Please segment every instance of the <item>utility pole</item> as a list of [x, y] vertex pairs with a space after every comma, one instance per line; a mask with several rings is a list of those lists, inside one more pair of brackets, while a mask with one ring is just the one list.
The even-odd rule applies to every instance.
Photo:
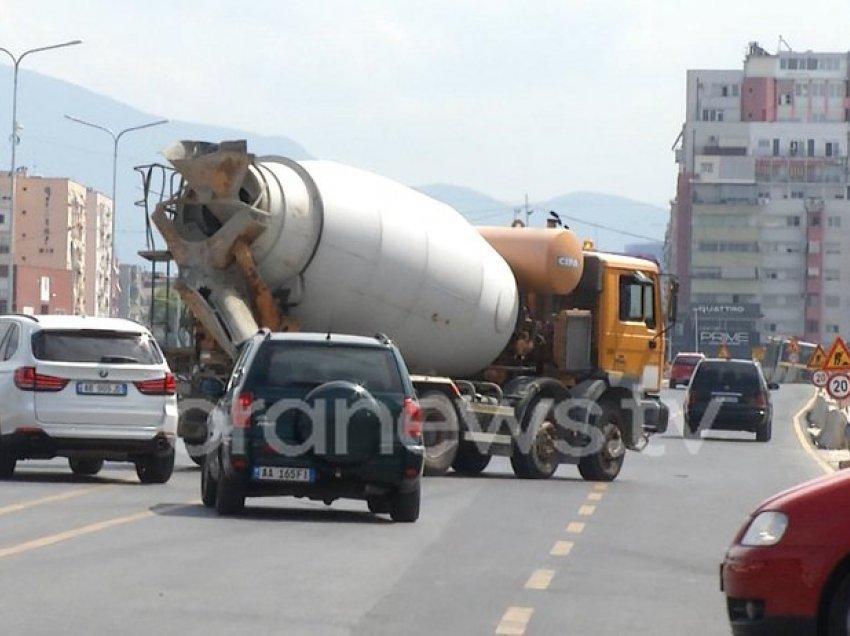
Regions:
[[525, 217], [525, 221], [526, 227], [530, 227], [530, 217], [532, 213], [533, 215], [534, 210], [530, 208], [528, 200], [528, 196], [529, 195], [525, 194], [525, 201], [524, 205]]
[[10, 178], [11, 184], [9, 226], [9, 240], [8, 257], [9, 269], [8, 276], [9, 286], [8, 299], [10, 312], [16, 312], [20, 309], [17, 305], [16, 290], [15, 253], [15, 233], [14, 226], [16, 207], [16, 176], [17, 172], [16, 159], [16, 148], [20, 140], [19, 133], [20, 128], [17, 119], [17, 95], [19, 68], [21, 63], [25, 57], [31, 54], [81, 44], [81, 39], [32, 49], [23, 52], [17, 56], [7, 49], [0, 46], [0, 52], [4, 53], [12, 60], [13, 64], [12, 115], [10, 140], [11, 152]]

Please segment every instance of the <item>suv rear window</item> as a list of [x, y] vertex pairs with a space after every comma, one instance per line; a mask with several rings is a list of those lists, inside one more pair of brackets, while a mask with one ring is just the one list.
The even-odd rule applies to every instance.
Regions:
[[722, 390], [727, 386], [731, 391], [744, 392], [758, 392], [761, 388], [761, 378], [758, 368], [754, 364], [743, 362], [703, 362], [697, 370], [691, 382], [691, 390]]
[[256, 386], [318, 385], [335, 380], [346, 380], [363, 386], [371, 392], [403, 393], [403, 387], [400, 372], [392, 351], [383, 348], [328, 344], [273, 342], [266, 343], [258, 352], [247, 383]]
[[703, 358], [698, 356], [677, 356], [673, 362], [674, 365], [689, 366], [695, 366]]
[[39, 360], [62, 362], [148, 364], [161, 364], [162, 360], [159, 350], [152, 338], [146, 334], [134, 332], [87, 330], [42, 330], [32, 336], [33, 355]]

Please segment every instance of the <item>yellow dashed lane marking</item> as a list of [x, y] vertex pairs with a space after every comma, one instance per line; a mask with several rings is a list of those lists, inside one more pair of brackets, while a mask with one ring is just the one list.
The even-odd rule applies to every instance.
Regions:
[[496, 629], [495, 634], [506, 636], [522, 636], [525, 631], [535, 609], [528, 607], [518, 607], [514, 606], [507, 609]]
[[598, 492], [603, 492], [607, 490], [608, 488], [608, 484], [602, 483], [598, 483], [593, 486], [593, 491]]
[[549, 586], [555, 574], [555, 570], [539, 569], [532, 573], [525, 585], [525, 589], [536, 590], [546, 590]]
[[101, 487], [91, 487], [93, 488], [78, 489], [59, 494], [32, 500], [20, 502], [2, 507], [0, 507], [0, 515], [17, 512], [41, 505], [62, 501], [90, 493]]
[[575, 543], [571, 541], [557, 541], [554, 546], [550, 552], [550, 555], [555, 556], [565, 556], [569, 555]]
[[603, 498], [603, 493], [601, 492], [592, 492], [588, 494], [587, 499], [591, 501], [599, 501]]
[[579, 534], [583, 532], [586, 524], [583, 522], [570, 522], [566, 528], [566, 532], [574, 534]]
[[589, 516], [594, 514], [596, 506], [594, 505], [583, 505], [579, 507], [578, 514], [581, 516]]

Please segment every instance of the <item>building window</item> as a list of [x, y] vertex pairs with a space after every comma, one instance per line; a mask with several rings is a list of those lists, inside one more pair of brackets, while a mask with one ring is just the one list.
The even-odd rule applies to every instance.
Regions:
[[840, 307], [840, 297], [835, 295], [826, 295], [824, 299], [824, 303], [825, 307], [831, 308]]
[[840, 280], [840, 270], [836, 269], [824, 269], [824, 279], [827, 281], [836, 281]]
[[812, 214], [810, 217], [809, 222], [810, 220], [810, 226], [820, 226], [821, 222], [821, 215], [819, 214]]
[[841, 254], [841, 248], [840, 243], [836, 242], [824, 242], [824, 253], [832, 255]]
[[800, 217], [798, 216], [790, 216], [786, 217], [786, 223], [788, 227], [799, 227], [800, 225]]
[[700, 172], [707, 173], [712, 173], [713, 171], [713, 163], [709, 162], [701, 162], [700, 167]]
[[825, 324], [825, 329], [826, 333], [837, 334], [839, 333], [839, 326], [834, 324], [827, 324], [826, 326]]
[[808, 278], [818, 278], [820, 274], [820, 270], [817, 266], [811, 266], [807, 268], [807, 274]]
[[4, 224], [5, 222], [5, 214], [0, 214], [0, 224]]
[[841, 217], [837, 216], [829, 216], [828, 219], [828, 228], [841, 228]]
[[777, 330], [778, 325], [775, 323], [768, 323], [767, 327], [768, 331], [772, 332], [776, 332]]
[[5, 265], [0, 265], [0, 278], [8, 278], [9, 270], [9, 266], [4, 264]]
[[806, 320], [806, 331], [811, 333], [815, 333], [819, 331], [819, 322], [812, 320]]
[[0, 301], [0, 314], [4, 314], [8, 313], [8, 301], [4, 299]]
[[806, 299], [806, 307], [818, 307], [820, 302], [819, 294], [807, 294]]
[[9, 252], [9, 246], [5, 244], [0, 244], [0, 254], [8, 254]]

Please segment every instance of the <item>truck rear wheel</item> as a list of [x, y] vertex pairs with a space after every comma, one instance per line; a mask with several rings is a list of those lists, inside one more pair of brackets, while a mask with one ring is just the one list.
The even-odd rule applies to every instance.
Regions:
[[527, 479], [547, 479], [557, 470], [559, 462], [557, 451], [558, 434], [554, 416], [555, 401], [550, 398], [537, 398], [524, 410], [520, 438], [514, 441], [514, 448], [510, 461], [516, 477]]
[[420, 400], [420, 406], [422, 413], [423, 435], [425, 448], [424, 469], [424, 474], [428, 476], [437, 476], [444, 475], [452, 465], [458, 452], [459, 438], [459, 425], [458, 416], [454, 406], [448, 397], [438, 391], [432, 391], [424, 394]]
[[456, 472], [465, 475], [478, 475], [486, 468], [492, 457], [479, 451], [474, 443], [468, 442], [462, 442], [460, 444], [452, 466]]
[[582, 456], [579, 461], [578, 470], [583, 479], [589, 481], [612, 481], [618, 476], [623, 464], [626, 450], [622, 430], [622, 414], [616, 406], [608, 401], [603, 401], [598, 404], [601, 410], [594, 424], [602, 435], [595, 435], [590, 444], [600, 446], [593, 453]]

